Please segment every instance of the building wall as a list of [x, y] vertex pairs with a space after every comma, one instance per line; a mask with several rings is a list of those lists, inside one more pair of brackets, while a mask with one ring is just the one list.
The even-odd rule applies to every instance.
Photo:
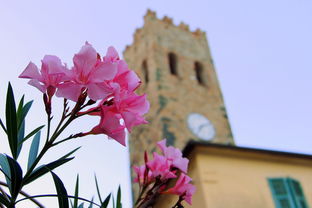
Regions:
[[[197, 189], [193, 199], [193, 207], [184, 203], [185, 207], [200, 208], [206, 207], [209, 208], [243, 208], [247, 207], [258, 208], [275, 208], [274, 201], [267, 179], [277, 177], [290, 177], [299, 181], [303, 189], [307, 203], [311, 208], [312, 204], [312, 164], [311, 159], [307, 159], [266, 154], [262, 154], [254, 152], [243, 152], [232, 150], [216, 149], [212, 148], [196, 147], [191, 158], [190, 174]], [[162, 208], [168, 207], [169, 202], [173, 204], [172, 202], [177, 200], [177, 196], [166, 196], [158, 201], [157, 207]]]
[[[139, 90], [139, 94], [146, 93], [151, 106], [146, 118], [149, 123], [148, 125], [142, 125], [134, 128], [130, 135], [130, 144], [131, 164], [136, 165], [143, 164], [143, 158], [144, 150], [151, 152], [155, 150], [156, 143], [162, 139], [167, 138], [168, 144], [173, 145], [182, 149], [189, 140], [198, 140], [197, 136], [192, 133], [189, 128], [187, 122], [188, 115], [191, 113], [200, 113], [210, 120], [215, 129], [215, 136], [211, 142], [231, 144], [234, 143], [221, 92], [210, 53], [205, 33], [199, 30], [194, 31], [190, 31], [187, 25], [182, 23], [177, 26], [173, 24], [171, 19], [167, 17], [159, 20], [154, 12], [148, 11], [144, 18], [144, 26], [135, 32], [133, 44], [127, 47], [124, 53], [124, 57], [131, 69], [135, 70], [143, 81], [142, 86]], [[170, 74], [168, 54], [173, 52], [177, 58], [177, 75]], [[202, 77], [204, 85], [198, 84], [194, 67], [195, 62], [199, 62], [203, 67]], [[148, 82], [145, 78], [144, 67], [148, 73]]]

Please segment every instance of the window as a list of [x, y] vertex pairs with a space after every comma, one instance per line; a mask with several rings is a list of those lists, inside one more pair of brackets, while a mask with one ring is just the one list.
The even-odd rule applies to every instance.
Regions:
[[195, 70], [196, 78], [199, 84], [204, 85], [205, 85], [204, 79], [203, 76], [203, 67], [201, 63], [196, 61], [194, 65]]
[[276, 208], [308, 208], [307, 202], [306, 202], [302, 188], [300, 184], [297, 180], [290, 178], [269, 178], [268, 180], [270, 188], [272, 193]]
[[168, 54], [169, 65], [170, 69], [170, 73], [173, 75], [178, 75], [177, 68], [177, 58], [175, 54], [171, 52], [171, 53]]
[[148, 71], [147, 62], [145, 59], [142, 64], [142, 69], [144, 80], [146, 84], [149, 82], [149, 76]]

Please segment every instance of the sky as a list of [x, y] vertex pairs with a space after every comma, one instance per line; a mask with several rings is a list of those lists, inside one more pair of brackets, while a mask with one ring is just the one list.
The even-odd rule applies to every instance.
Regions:
[[[90, 42], [101, 54], [105, 54], [107, 47], [114, 46], [121, 56], [124, 47], [132, 43], [134, 30], [143, 26], [143, 17], [148, 8], [155, 10], [159, 19], [166, 15], [174, 19], [174, 23], [178, 24], [182, 21], [190, 25], [191, 31], [200, 28], [206, 32], [215, 65], [236, 144], [240, 146], [312, 154], [312, 100], [311, 96], [312, 86], [312, 59], [311, 55], [312, 43], [312, 2], [308, 0], [239, 0], [235, 1], [221, 0], [195, 0], [191, 1], [177, 0], [161, 0], [155, 1], [147, 0], [117, 1], [93, 0], [42, 1], [37, 0], [19, 1], [10, 1], [0, 0], [0, 72], [0, 118], [4, 117], [5, 92], [8, 81], [12, 82], [17, 97], [26, 94], [26, 99], [35, 100], [27, 126], [28, 131], [46, 122], [40, 92], [27, 84], [26, 80], [16, 78], [31, 61], [40, 66], [40, 61], [45, 54], [58, 55], [67, 65], [72, 65], [72, 57], [86, 41]], [[51, 151], [44, 160], [48, 162], [57, 156], [61, 156], [79, 146], [83, 147], [75, 154], [76, 158], [56, 171], [63, 180], [69, 192], [73, 193], [75, 178], [79, 172], [82, 194], [88, 198], [95, 194], [94, 173], [98, 177], [101, 191], [104, 195], [117, 190], [119, 183], [122, 187], [124, 207], [130, 207], [131, 201], [129, 185], [129, 174], [128, 149], [101, 135], [81, 139], [64, 145]], [[46, 176], [31, 187], [26, 187], [26, 191], [31, 193], [46, 192], [54, 192], [53, 184], [50, 176]], [[73, 124], [67, 132], [69, 134], [77, 130], [90, 130], [97, 120], [83, 120]], [[0, 150], [7, 151], [7, 145], [2, 132]], [[21, 157], [22, 163], [27, 157], [27, 147]], [[56, 102], [55, 110], [62, 102]], [[50, 199], [51, 207], [54, 202]]]

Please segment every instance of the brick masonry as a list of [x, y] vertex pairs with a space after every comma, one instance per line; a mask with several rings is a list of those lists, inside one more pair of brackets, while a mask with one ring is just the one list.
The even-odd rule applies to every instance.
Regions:
[[[144, 18], [144, 26], [136, 30], [134, 36], [134, 40], [131, 46], [127, 46], [124, 52], [124, 56], [131, 69], [135, 70], [140, 77], [143, 83], [139, 90], [139, 94], [146, 93], [150, 102], [151, 106], [150, 110], [146, 117], [150, 124], [135, 127], [131, 133], [129, 143], [130, 143], [131, 165], [143, 164], [143, 158], [144, 150], [150, 152], [155, 150], [156, 143], [166, 136], [168, 143], [182, 149], [189, 140], [198, 140], [197, 136], [192, 133], [189, 128], [187, 122], [187, 118], [190, 113], [200, 113], [210, 120], [214, 127], [216, 133], [213, 139], [209, 141], [214, 143], [233, 144], [234, 143], [221, 92], [206, 37], [206, 33], [198, 29], [192, 32], [186, 24], [182, 23], [177, 26], [173, 24], [172, 19], [165, 16], [162, 20], [157, 18], [155, 12], [148, 10]], [[176, 54], [176, 74], [171, 74], [168, 53]], [[200, 75], [201, 83], [198, 82], [195, 71], [195, 62], [201, 63], [202, 72]]]

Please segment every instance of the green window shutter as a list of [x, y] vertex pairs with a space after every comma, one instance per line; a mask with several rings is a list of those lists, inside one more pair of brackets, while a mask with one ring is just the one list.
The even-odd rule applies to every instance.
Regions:
[[294, 200], [298, 208], [307, 208], [309, 207], [305, 199], [304, 193], [302, 188], [299, 182], [298, 181], [291, 178], [287, 178], [287, 180], [288, 186], [289, 186]]
[[270, 178], [269, 180], [268, 178], [269, 185], [272, 193], [276, 208], [297, 208], [297, 207], [292, 199], [291, 192], [287, 182], [287, 179], [283, 178]]

